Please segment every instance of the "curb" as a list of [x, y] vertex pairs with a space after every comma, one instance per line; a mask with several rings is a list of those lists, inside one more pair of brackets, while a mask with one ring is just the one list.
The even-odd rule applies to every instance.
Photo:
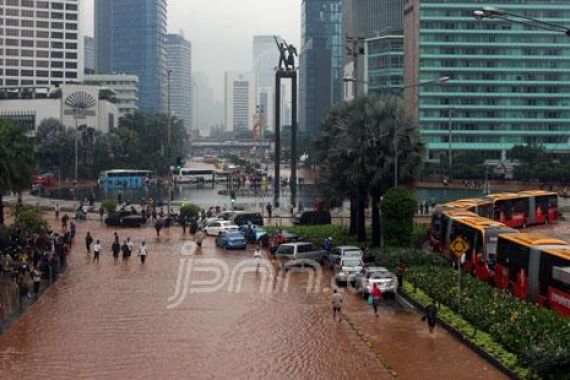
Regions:
[[[437, 323], [447, 331], [452, 334], [455, 338], [468, 347], [477, 354], [491, 364], [497, 369], [512, 379], [521, 379], [519, 375], [506, 366], [496, 358], [473, 343], [459, 331], [438, 316], [437, 319]], [[417, 310], [423, 312], [425, 309], [423, 305], [417, 301], [402, 289], [399, 293], [399, 296], [408, 304]]]

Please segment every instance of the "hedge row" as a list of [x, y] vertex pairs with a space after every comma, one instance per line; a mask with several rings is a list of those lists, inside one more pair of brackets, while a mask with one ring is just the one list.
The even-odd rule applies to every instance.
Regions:
[[517, 299], [509, 293], [499, 290], [470, 276], [465, 276], [462, 284], [461, 303], [457, 303], [458, 297], [457, 273], [449, 267], [435, 266], [410, 267], [406, 276], [408, 281], [424, 291], [429, 296], [446, 305], [476, 328], [492, 336], [498, 343], [517, 356], [519, 363], [509, 363], [509, 368], [529, 367], [535, 375], [545, 378], [560, 378], [570, 373], [570, 321], [550, 310]]

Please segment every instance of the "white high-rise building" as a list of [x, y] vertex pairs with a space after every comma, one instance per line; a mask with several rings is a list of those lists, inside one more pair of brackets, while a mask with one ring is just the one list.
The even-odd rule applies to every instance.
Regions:
[[225, 72], [224, 99], [224, 125], [226, 131], [234, 131], [242, 129], [252, 129], [254, 117], [256, 112], [256, 83], [254, 73], [232, 72]]
[[168, 67], [170, 71], [170, 103], [172, 115], [183, 121], [187, 131], [192, 127], [192, 108], [193, 104], [192, 97], [192, 51], [191, 42], [185, 39], [182, 33], [180, 34], [168, 34], [166, 46], [167, 47]]
[[253, 70], [255, 74], [257, 89], [257, 104], [262, 108], [262, 127], [270, 130], [274, 130], [275, 106], [275, 69], [278, 64], [279, 58], [279, 52], [275, 40], [282, 41], [281, 37], [270, 35], [259, 35], [253, 37]]
[[20, 91], [25, 87], [50, 86], [59, 86], [66, 83], [82, 81], [84, 69], [84, 43], [81, 19], [83, 2], [79, 0], [38, 1], [26, 0], [2, 0], [0, 4], [0, 24], [3, 31], [0, 35], [0, 59], [3, 72], [0, 76], [0, 86], [11, 87]]

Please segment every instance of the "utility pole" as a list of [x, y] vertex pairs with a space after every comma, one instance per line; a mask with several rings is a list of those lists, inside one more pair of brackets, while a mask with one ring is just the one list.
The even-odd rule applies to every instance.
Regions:
[[448, 113], [448, 163], [449, 167], [448, 170], [450, 179], [451, 179], [452, 161], [452, 124], [453, 108], [449, 106]]
[[170, 169], [171, 137], [171, 91], [170, 84], [172, 69], [168, 69], [167, 74], [167, 154], [166, 154], [168, 165], [167, 176], [168, 190], [167, 209], [168, 207], [167, 213], [169, 225], [170, 225], [171, 209], [171, 200], [173, 188], [172, 187], [172, 174]]

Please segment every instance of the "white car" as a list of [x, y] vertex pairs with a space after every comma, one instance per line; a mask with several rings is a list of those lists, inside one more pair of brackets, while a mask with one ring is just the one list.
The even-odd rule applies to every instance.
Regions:
[[328, 265], [332, 269], [334, 269], [335, 264], [338, 263], [338, 260], [349, 257], [354, 258], [362, 259], [364, 254], [361, 249], [355, 246], [338, 246], [333, 248], [331, 252], [327, 256], [325, 259]]
[[221, 220], [223, 221], [214, 221], [208, 224], [204, 229], [205, 233], [208, 235], [212, 236], [216, 236], [221, 232], [231, 230], [239, 231], [239, 226], [236, 225], [231, 222]]

